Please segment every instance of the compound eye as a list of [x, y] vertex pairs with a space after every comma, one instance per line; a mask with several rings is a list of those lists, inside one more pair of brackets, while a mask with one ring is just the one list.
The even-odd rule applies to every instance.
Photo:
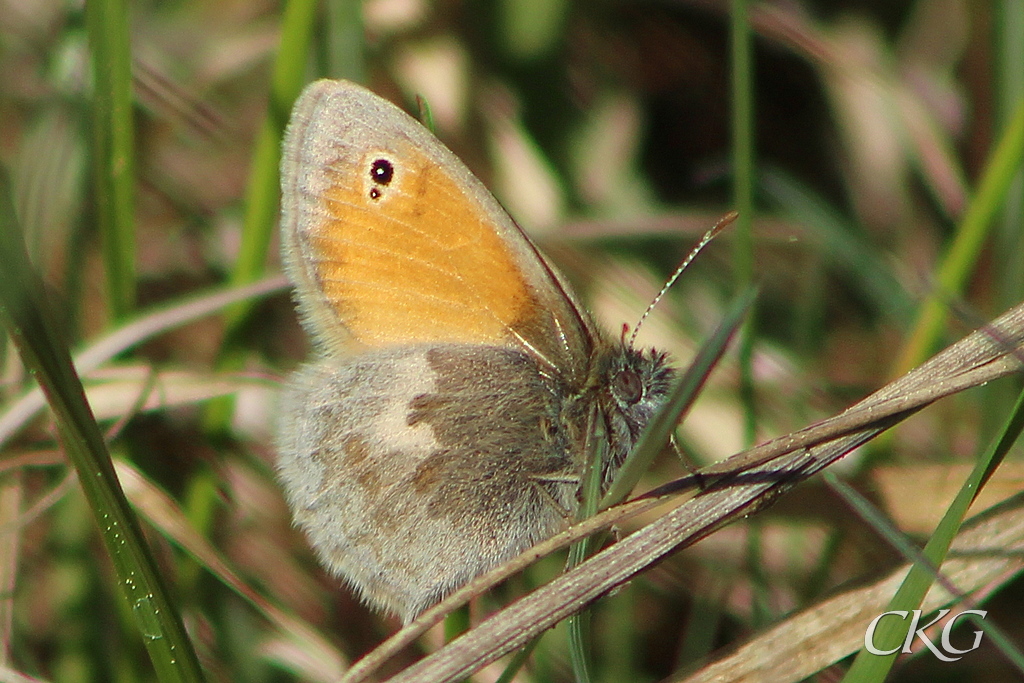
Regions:
[[643, 395], [643, 384], [639, 375], [635, 370], [627, 368], [620, 371], [613, 377], [611, 386], [613, 394], [622, 402], [629, 405], [633, 405], [640, 401]]

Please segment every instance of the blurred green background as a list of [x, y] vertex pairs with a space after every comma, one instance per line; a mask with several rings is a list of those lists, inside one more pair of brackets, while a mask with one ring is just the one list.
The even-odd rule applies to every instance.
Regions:
[[[666, 277], [707, 228], [735, 205], [730, 3], [713, 1], [375, 0], [313, 4], [308, 45], [300, 10], [268, 2], [140, 2], [108, 9], [127, 21], [131, 78], [114, 66], [94, 72], [89, 52], [114, 29], [88, 30], [95, 5], [44, 0], [9, 0], [0, 5], [0, 161], [12, 177], [17, 215], [70, 345], [81, 350], [155, 307], [190, 307], [189, 297], [277, 274], [275, 142], [298, 84], [323, 76], [355, 78], [416, 114], [426, 102], [433, 127], [564, 270], [607, 330], [634, 323]], [[964, 213], [1024, 92], [1024, 2], [821, 0], [750, 4], [754, 147], [752, 234], [753, 279], [762, 287], [746, 369], [730, 357], [717, 372], [678, 436], [686, 454], [702, 465], [746, 447], [745, 423], [762, 441], [837, 412], [935, 350], [1024, 299], [1024, 184], [1019, 173], [952, 277], [940, 271], [948, 251], [963, 238]], [[89, 398], [137, 508], [210, 681], [328, 680], [398, 626], [371, 613], [320, 568], [291, 522], [273, 475], [273, 425], [278, 382], [308, 350], [286, 291], [156, 334], [84, 375]], [[595, 681], [652, 681], [685, 671], [848, 582], [865, 579], [901, 558], [819, 484], [810, 483], [747, 523], [733, 525], [656, 567], [595, 607], [591, 626]], [[108, 558], [46, 414], [20, 412], [31, 381], [8, 343], [0, 368], [0, 680], [144, 681], [153, 675], [134, 621], [115, 588]], [[840, 471], [914, 539], [926, 539], [972, 463], [1008, 410], [1020, 383], [1004, 382], [948, 400], [914, 418], [883, 443], [847, 459]], [[735, 266], [744, 242], [734, 229], [707, 248], [643, 327], [640, 339], [686, 364], [744, 278]], [[1019, 674], [987, 644], [953, 666], [923, 655], [899, 664], [892, 680], [1018, 680]], [[122, 115], [128, 156], [105, 156], [96, 132], [107, 80], [131, 97]], [[1011, 573], [981, 596], [995, 621], [1021, 642], [1024, 587]], [[545, 636], [518, 681], [571, 681], [562, 626]], [[559, 570], [563, 558], [551, 558], [472, 607], [475, 620]], [[931, 297], [949, 314], [938, 337], [915, 351], [909, 344], [923, 302]], [[1024, 469], [1011, 458], [989, 483], [978, 510], [1019, 492]], [[652, 469], [643, 489], [687, 473], [684, 464], [667, 460]], [[740, 400], [743, 374], [753, 377], [753, 406]], [[444, 639], [439, 629], [423, 636], [422, 649], [435, 649]], [[123, 189], [106, 195], [104, 174]]]

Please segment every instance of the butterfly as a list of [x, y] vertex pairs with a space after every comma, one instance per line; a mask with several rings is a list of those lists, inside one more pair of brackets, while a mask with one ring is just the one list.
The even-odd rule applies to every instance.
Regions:
[[277, 444], [279, 476], [296, 524], [304, 530], [321, 561], [370, 604], [408, 621], [456, 588], [562, 529], [579, 509], [583, 473], [593, 448], [587, 448], [594, 433], [607, 440], [601, 478], [607, 486], [645, 425], [664, 402], [674, 373], [661, 352], [634, 349], [630, 340], [614, 338], [599, 330], [564, 278], [462, 162], [419, 123], [390, 102], [353, 83], [323, 79], [308, 86], [297, 101], [285, 137], [282, 160], [281, 252], [300, 318], [313, 343], [312, 358], [292, 375], [283, 394]]

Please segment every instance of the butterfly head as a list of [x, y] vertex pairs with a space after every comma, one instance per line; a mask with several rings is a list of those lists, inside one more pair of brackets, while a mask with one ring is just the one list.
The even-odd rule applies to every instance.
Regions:
[[603, 483], [607, 487], [638, 439], [642, 430], [654, 415], [665, 403], [675, 372], [667, 363], [667, 355], [653, 349], [639, 350], [623, 343], [610, 353], [598, 380], [599, 403], [610, 447]]

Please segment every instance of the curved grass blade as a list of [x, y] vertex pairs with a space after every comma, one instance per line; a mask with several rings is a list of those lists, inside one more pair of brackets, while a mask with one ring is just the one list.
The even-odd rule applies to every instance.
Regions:
[[[938, 572], [937, 567], [942, 564], [970, 506], [981, 487], [1005, 456], [1024, 428], [1024, 394], [1021, 394], [1013, 412], [1004, 428], [1002, 436], [980, 458], [922, 552], [918, 553], [913, 546], [907, 549], [917, 560], [885, 611], [919, 609]], [[863, 650], [858, 654], [844, 681], [882, 681], [894, 663], [906, 635], [904, 621], [888, 619], [880, 622], [874, 640], [878, 648], [884, 651], [893, 650], [892, 654], [879, 656]], [[1020, 666], [1020, 654], [1015, 649], [1005, 653]], [[886, 534], [886, 538], [902, 538], [901, 534], [894, 530]], [[981, 623], [979, 627], [989, 628], [987, 624]]]
[[11, 201], [7, 176], [0, 174], [0, 313], [25, 364], [41, 385], [54, 412], [64, 450], [79, 474], [78, 478], [95, 517], [119, 580], [119, 588], [136, 618], [143, 641], [160, 681], [189, 683], [204, 680], [197, 657], [143, 537], [139, 524], [120, 487], [105, 443], [86, 400], [81, 382], [73, 366], [67, 346], [59, 336], [40, 280], [31, 267]]

